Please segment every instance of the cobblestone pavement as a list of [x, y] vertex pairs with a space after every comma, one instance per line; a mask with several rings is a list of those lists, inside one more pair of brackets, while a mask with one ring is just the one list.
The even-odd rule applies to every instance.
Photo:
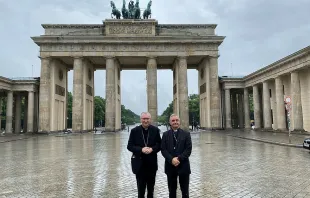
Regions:
[[[69, 135], [41, 136], [24, 140], [8, 142], [0, 144], [0, 197], [102, 197], [106, 198], [129, 197], [137, 197], [137, 192], [135, 178], [131, 171], [130, 162], [130, 153], [126, 148], [128, 137], [128, 131], [115, 134], [109, 133], [102, 135], [87, 134]], [[190, 178], [190, 197], [310, 197], [310, 173], [309, 169], [310, 159], [310, 152], [304, 149], [268, 144], [231, 137], [222, 132], [206, 132], [192, 134], [193, 146], [193, 151], [190, 158], [192, 171]], [[164, 160], [159, 152], [159, 168], [156, 179], [155, 194], [157, 198], [168, 197], [167, 183], [163, 168]]]

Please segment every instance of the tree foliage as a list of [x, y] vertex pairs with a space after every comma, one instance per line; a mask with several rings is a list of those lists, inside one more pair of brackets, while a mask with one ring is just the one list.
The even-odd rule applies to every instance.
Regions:
[[[193, 120], [199, 122], [199, 116], [200, 112], [199, 105], [199, 95], [195, 94], [191, 94], [193, 95], [190, 95], [188, 99], [189, 99], [189, 122], [190, 124]], [[162, 114], [162, 115], [159, 116], [158, 121], [161, 123], [167, 123], [169, 122], [169, 118], [170, 116], [173, 112], [173, 102], [171, 102]]]
[[130, 125], [140, 122], [140, 116], [136, 114], [129, 109], [126, 109], [124, 105], [121, 105], [121, 115], [122, 115], [121, 119], [122, 123], [129, 125]]
[[200, 116], [199, 99], [199, 95], [197, 94], [193, 94], [189, 96], [189, 123], [196, 122], [200, 123]]
[[[95, 96], [94, 99], [94, 123], [96, 127], [105, 125], [105, 114], [106, 100], [103, 98], [99, 96]], [[121, 105], [121, 122], [124, 124], [130, 125], [139, 122], [139, 116], [135, 114], [135, 113], [128, 109], [126, 109], [124, 105]], [[72, 101], [73, 97], [71, 92], [68, 92], [68, 128], [71, 128], [72, 126]]]

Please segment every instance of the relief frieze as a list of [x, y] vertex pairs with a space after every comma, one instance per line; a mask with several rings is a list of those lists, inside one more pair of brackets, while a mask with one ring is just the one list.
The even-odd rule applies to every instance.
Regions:
[[77, 52], [81, 51], [86, 52], [103, 52], [101, 51], [113, 52], [126, 51], [131, 52], [148, 51], [152, 52], [169, 51], [173, 52], [186, 51], [218, 51], [218, 44], [183, 44], [177, 43], [175, 44], [165, 43], [162, 44], [45, 44], [41, 45], [41, 52]]
[[152, 34], [152, 26], [109, 26], [109, 34]]

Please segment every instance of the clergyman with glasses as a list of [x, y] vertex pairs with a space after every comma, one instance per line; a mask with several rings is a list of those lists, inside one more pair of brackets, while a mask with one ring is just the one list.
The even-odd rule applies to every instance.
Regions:
[[151, 125], [151, 115], [147, 112], [143, 112], [140, 117], [141, 125], [137, 126], [131, 130], [128, 142], [127, 149], [132, 152], [131, 161], [132, 172], [136, 175], [137, 186], [138, 190], [138, 198], [144, 198], [146, 188], [147, 186], [147, 198], [153, 198], [155, 182], [156, 174], [158, 168], [157, 153], [160, 151], [161, 143], [160, 131], [158, 127]]

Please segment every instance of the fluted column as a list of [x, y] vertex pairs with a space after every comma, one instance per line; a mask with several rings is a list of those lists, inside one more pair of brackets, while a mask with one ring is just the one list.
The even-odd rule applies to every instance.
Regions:
[[261, 112], [260, 97], [258, 87], [258, 85], [254, 85], [253, 88], [253, 96], [254, 110], [254, 114], [255, 128], [258, 129], [256, 128], [261, 128]]
[[221, 124], [220, 119], [221, 119], [220, 114], [220, 103], [221, 101], [220, 96], [220, 92], [218, 76], [218, 58], [216, 57], [210, 57], [209, 62], [210, 60], [210, 95], [211, 99], [210, 104], [211, 124], [211, 126], [213, 129], [217, 129], [221, 128]]
[[272, 127], [271, 110], [270, 98], [268, 82], [266, 81], [264, 81], [263, 84], [263, 112], [264, 128], [267, 129], [271, 129]]
[[244, 102], [243, 100], [244, 104], [244, 116], [245, 128], [247, 129], [251, 128], [250, 122], [251, 122], [250, 118], [250, 114], [249, 99], [249, 95], [248, 88], [244, 88]]
[[27, 106], [28, 104], [27, 120], [27, 132], [33, 132], [34, 120], [34, 93], [33, 91], [29, 91], [28, 94], [28, 102]]
[[230, 89], [225, 89], [225, 113], [226, 125], [226, 129], [230, 129], [232, 128], [231, 121], [231, 104]]
[[292, 72], [291, 75], [291, 86], [292, 104], [292, 115], [291, 119], [292, 123], [291, 128], [293, 131], [299, 131], [304, 130], [303, 127], [303, 118], [302, 111], [301, 96], [301, 92], [300, 85], [299, 76], [298, 72]]
[[15, 132], [16, 134], [21, 132], [21, 97], [19, 93], [18, 93], [15, 98], [16, 101], [15, 102], [16, 107], [15, 112]]
[[115, 90], [116, 92], [115, 87], [115, 58], [113, 57], [107, 57], [106, 62], [106, 104], [105, 123], [105, 131], [110, 132], [114, 132], [115, 130]]
[[[43, 58], [42, 56], [41, 61], [41, 70], [40, 79], [39, 104], [39, 132], [49, 132], [50, 130], [50, 123], [51, 117], [50, 119], [50, 114], [51, 108], [50, 110], [51, 100], [50, 94], [51, 92], [51, 69], [50, 71], [51, 63], [51, 59], [48, 57]], [[26, 114], [25, 116], [24, 114], [24, 122], [25, 120]], [[25, 125], [25, 121], [23, 125], [24, 127]], [[25, 127], [22, 128], [25, 129]]]
[[38, 107], [39, 103], [38, 98], [38, 92], [35, 92], [34, 95], [34, 125], [33, 130], [34, 132], [38, 132]]
[[188, 90], [187, 71], [187, 58], [185, 57], [179, 57], [178, 59], [179, 65], [178, 63], [179, 68], [178, 73], [178, 86], [179, 106], [179, 111], [180, 115], [179, 115], [181, 122], [181, 128], [188, 130], [189, 128], [189, 117], [188, 98]]
[[12, 133], [12, 125], [13, 109], [13, 92], [11, 91], [9, 91], [7, 95], [7, 99], [6, 120], [6, 133]]
[[275, 82], [276, 96], [276, 106], [277, 110], [276, 111], [277, 125], [277, 130], [284, 131], [282, 130], [286, 130], [286, 126], [285, 109], [284, 102], [283, 85], [282, 80], [280, 76], [279, 76], [275, 78]]
[[157, 110], [158, 112], [157, 101], [157, 63], [155, 58], [154, 57], [150, 57], [147, 62], [147, 91], [148, 111], [151, 115], [152, 120], [152, 124], [157, 126]]
[[74, 59], [73, 72], [73, 93], [72, 112], [72, 131], [75, 132], [81, 132], [83, 129], [83, 106], [84, 108], [83, 99], [83, 58], [81, 57], [75, 57]]
[[2, 132], [2, 115], [1, 117], [2, 113], [2, 99], [0, 96], [0, 132]]
[[26, 133], [27, 131], [27, 125], [28, 115], [27, 117], [28, 113], [28, 104], [27, 106], [28, 102], [28, 96], [25, 96], [24, 104], [25, 102], [24, 109], [24, 113], [23, 128], [23, 132]]
[[238, 100], [238, 122], [239, 128], [244, 128], [244, 119], [243, 114], [244, 116], [243, 109], [243, 95], [239, 93], [238, 94], [237, 98]]

